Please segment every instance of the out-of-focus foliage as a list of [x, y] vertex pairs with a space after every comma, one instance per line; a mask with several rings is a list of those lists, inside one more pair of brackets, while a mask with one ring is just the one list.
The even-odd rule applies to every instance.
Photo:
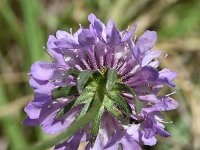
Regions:
[[[160, 138], [157, 145], [153, 147], [144, 147], [144, 149], [171, 150], [186, 150], [191, 149], [200, 150], [200, 144], [200, 58], [200, 0], [0, 0], [0, 150], [23, 150], [25, 147], [51, 137], [50, 135], [44, 135], [39, 128], [24, 127], [21, 123], [25, 116], [23, 108], [33, 97], [33, 92], [28, 85], [28, 78], [27, 74], [32, 63], [37, 60], [46, 61], [50, 58], [45, 52], [48, 35], [55, 34], [56, 30], [60, 29], [69, 31], [71, 27], [74, 31], [78, 28], [77, 24], [80, 23], [84, 26], [88, 25], [87, 15], [92, 12], [106, 23], [108, 19], [112, 18], [120, 29], [124, 29], [129, 25], [133, 25], [136, 21], [138, 24], [137, 35], [140, 35], [146, 29], [158, 31], [158, 42], [155, 49], [163, 49], [164, 53], [170, 54], [165, 60], [161, 59], [163, 68], [166, 67], [178, 73], [176, 91], [174, 98], [178, 100], [180, 105], [176, 111], [172, 111], [165, 121], [173, 120], [174, 124], [168, 124], [167, 128], [174, 135], [169, 138]], [[168, 93], [173, 92], [168, 89], [162, 92]]]

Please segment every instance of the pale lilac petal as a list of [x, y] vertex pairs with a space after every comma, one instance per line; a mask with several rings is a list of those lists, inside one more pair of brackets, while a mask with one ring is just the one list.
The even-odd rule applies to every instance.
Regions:
[[146, 139], [152, 138], [155, 134], [156, 132], [155, 128], [145, 128], [144, 133], [145, 131], [144, 136]]
[[95, 15], [92, 13], [88, 15], [88, 20], [89, 20], [92, 25], [96, 19], [97, 19]]
[[172, 83], [172, 80], [178, 75], [174, 72], [169, 71], [171, 70], [164, 68], [166, 69], [161, 70], [159, 73], [159, 77], [157, 83], [160, 84], [158, 83], [163, 84], [165, 84], [173, 87], [176, 85]]
[[86, 134], [83, 132], [81, 131], [73, 135], [70, 139], [63, 143], [55, 146], [54, 150], [77, 150], [79, 146], [79, 143], [82, 142], [86, 142]]
[[142, 150], [138, 143], [134, 141], [134, 140], [131, 136], [124, 134], [126, 135], [120, 135], [122, 134], [118, 133], [118, 135], [114, 135], [118, 137], [115, 137], [115, 140], [117, 141], [112, 141], [111, 139], [111, 141], [105, 148], [105, 150], [117, 150], [119, 148], [119, 144], [121, 144], [123, 149], [130, 150], [134, 150], [132, 149], [137, 150]]
[[137, 24], [134, 24], [134, 25], [131, 31], [126, 33], [126, 34], [123, 39], [122, 42], [124, 42], [128, 40], [130, 40], [131, 36], [132, 37], [136, 30], [137, 26]]
[[51, 82], [38, 80], [33, 78], [30, 78], [29, 82], [30, 86], [34, 89], [34, 91], [41, 94], [45, 94], [50, 95], [52, 90], [55, 88], [54, 84]]
[[115, 135], [114, 133], [111, 139], [107, 145], [106, 144], [105, 150], [116, 149], [120, 148], [119, 147], [119, 144], [121, 144], [123, 149], [131, 150], [132, 149], [137, 150], [141, 150], [140, 146], [139, 145], [132, 136], [132, 135], [136, 133], [139, 128], [139, 125], [134, 125], [127, 127], [126, 126], [126, 130], [121, 130], [118, 126], [117, 128], [117, 124], [114, 125], [116, 129]]
[[149, 113], [156, 111], [167, 111], [175, 109], [178, 107], [178, 102], [169, 97], [165, 97], [160, 101], [162, 102], [159, 102], [152, 106], [148, 108], [144, 108], [143, 110]]
[[160, 136], [167, 137], [171, 136], [172, 135], [168, 132], [164, 130], [164, 128], [157, 126], [156, 131], [156, 133], [160, 135]]
[[110, 20], [107, 25], [106, 27], [106, 31], [107, 35], [106, 36], [106, 40], [109, 44], [109, 46], [114, 47], [120, 44], [121, 42], [121, 36], [119, 32], [116, 27], [114, 22]]
[[152, 94], [148, 94], [150, 95], [139, 96], [139, 99], [145, 101], [155, 103], [157, 103], [161, 101], [160, 98], [159, 99], [156, 95]]
[[135, 140], [136, 141], [142, 144], [152, 146], [156, 144], [157, 142], [157, 138], [156, 140], [155, 136], [153, 136], [150, 138], [145, 138], [144, 133], [144, 131], [139, 131], [137, 132], [132, 136]]
[[139, 48], [141, 53], [144, 53], [152, 49], [157, 40], [157, 35], [155, 31], [151, 31], [147, 30], [148, 31], [145, 31], [143, 35], [139, 37], [136, 43], [136, 44]]
[[62, 51], [58, 48], [57, 47], [54, 43], [57, 39], [53, 36], [51, 34], [48, 39], [47, 44], [48, 52], [52, 55], [55, 60], [56, 58], [56, 62], [57, 60], [61, 65], [65, 66], [66, 64], [64, 59], [64, 55]]
[[30, 119], [28, 116], [24, 119], [23, 124], [24, 125], [33, 127], [34, 126], [38, 126], [40, 123], [39, 119]]
[[132, 51], [134, 57], [140, 64], [141, 62], [141, 52], [140, 48], [136, 45], [137, 46], [133, 46]]
[[76, 43], [76, 42], [64, 39], [60, 39], [56, 41], [55, 40], [55, 45], [58, 47], [64, 49], [62, 50], [69, 49], [75, 49], [80, 48], [78, 43]]
[[51, 35], [48, 37], [47, 46], [49, 49], [53, 49], [57, 47], [56, 46], [54, 43], [57, 39], [52, 35]]
[[159, 71], [159, 77], [165, 77], [170, 81], [171, 81], [177, 76], [176, 72], [171, 72], [169, 69], [165, 68], [163, 70]]
[[91, 150], [99, 150], [104, 149], [105, 145], [106, 147], [107, 141], [108, 140], [107, 137], [103, 137], [107, 135], [103, 135], [107, 132], [104, 133], [100, 131], [99, 132], [94, 145], [92, 149], [91, 147]]
[[111, 136], [115, 133], [117, 129], [115, 129], [115, 126], [113, 129], [113, 118], [109, 115], [105, 113], [104, 114], [102, 118], [102, 122], [101, 127], [100, 129], [97, 137], [93, 148], [91, 149], [93, 150], [97, 150], [104, 149], [108, 143], [110, 139]]
[[35, 63], [31, 66], [31, 70], [30, 75], [36, 79], [41, 80], [48, 80], [53, 79], [56, 75], [56, 64], [54, 63], [41, 62], [37, 62]]
[[148, 139], [147, 139], [143, 136], [142, 135], [142, 139], [141, 142], [142, 140], [141, 144], [142, 143], [145, 145], [153, 146], [154, 145], [157, 143], [157, 140], [154, 136]]
[[153, 59], [158, 58], [161, 54], [163, 52], [159, 51], [150, 51], [150, 52], [146, 54], [142, 60], [142, 66], [145, 66], [149, 64]]
[[130, 79], [127, 83], [132, 85], [133, 86], [144, 84], [146, 82], [152, 82], [157, 80], [159, 75], [158, 71], [154, 68], [149, 66], [146, 66], [142, 68], [141, 71], [140, 70], [137, 74], [136, 73], [134, 77]]
[[73, 37], [74, 36], [64, 31], [57, 31], [56, 36], [57, 34], [58, 40], [53, 43], [59, 48], [62, 48], [63, 50], [70, 49], [75, 49], [80, 47], [78, 41]]
[[49, 111], [45, 111], [44, 114], [48, 115], [41, 123], [43, 131], [48, 134], [52, 134], [59, 133], [63, 131], [68, 127], [69, 127], [72, 122], [74, 121], [75, 117], [76, 114], [80, 111], [80, 107], [79, 107], [72, 109], [59, 119], [57, 120], [55, 120], [55, 117], [57, 113], [60, 109], [55, 107], [54, 109], [53, 107], [53, 109]]
[[73, 35], [72, 35], [67, 32], [60, 30], [59, 29], [56, 33], [57, 40], [58, 39], [64, 39], [62, 38], [69, 39], [74, 40], [74, 39]]
[[89, 22], [90, 21], [96, 35], [99, 39], [100, 41], [105, 42], [106, 38], [106, 29], [104, 24], [98, 19], [96, 17], [94, 14], [90, 14], [88, 17]]
[[30, 119], [39, 119], [42, 107], [44, 107], [44, 105], [48, 103], [51, 99], [51, 96], [46, 96], [46, 95], [44, 96], [37, 93], [36, 95], [35, 93], [34, 100], [27, 105], [24, 110], [26, 112]]
[[137, 150], [142, 150], [139, 144], [134, 141], [132, 140], [134, 139], [129, 138], [131, 139], [125, 138], [121, 141], [121, 142], [123, 149], [128, 150], [134, 150], [132, 149]]
[[38, 119], [39, 118], [41, 109], [44, 103], [45, 102], [31, 102], [25, 107], [24, 111], [26, 112], [30, 119]]
[[126, 129], [127, 134], [130, 135], [134, 135], [138, 130], [140, 126], [140, 124], [134, 124], [130, 126]]
[[94, 45], [95, 45], [96, 41], [96, 38], [93, 32], [89, 29], [82, 29], [82, 30], [78, 36], [78, 41], [80, 45], [80, 46], [84, 47], [88, 47]]

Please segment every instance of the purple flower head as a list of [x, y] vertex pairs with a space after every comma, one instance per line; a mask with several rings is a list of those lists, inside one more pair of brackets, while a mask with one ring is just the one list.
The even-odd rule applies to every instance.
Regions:
[[159, 66], [159, 57], [162, 51], [153, 51], [152, 49], [157, 39], [157, 35], [155, 31], [147, 31], [135, 41], [132, 40], [137, 26], [136, 25], [130, 30], [128, 29], [121, 32], [117, 29], [115, 23], [110, 20], [106, 26], [93, 14], [89, 14], [88, 18], [91, 24], [88, 28], [82, 27], [74, 34], [63, 31], [57, 31], [56, 36], [50, 35], [47, 43], [48, 51], [54, 60], [53, 62], [37, 62], [32, 65], [30, 75], [31, 77], [29, 82], [35, 93], [34, 100], [25, 107], [25, 112], [28, 114], [23, 124], [31, 126], [41, 126], [44, 132], [48, 134], [54, 134], [64, 132], [74, 123], [79, 121], [93, 111], [91, 120], [79, 128], [72, 136], [62, 143], [55, 146], [55, 150], [76, 150], [81, 142], [86, 142], [86, 149], [101, 150], [116, 150], [120, 147], [127, 150], [131, 149], [140, 150], [142, 145], [148, 145], [152, 146], [156, 144], [156, 134], [166, 137], [171, 135], [165, 129], [165, 122], [162, 113], [164, 111], [172, 110], [177, 108], [178, 103], [168, 95], [158, 96], [158, 92], [165, 86], [174, 87], [172, 80], [176, 77], [176, 73], [166, 69], [159, 71], [157, 67]]

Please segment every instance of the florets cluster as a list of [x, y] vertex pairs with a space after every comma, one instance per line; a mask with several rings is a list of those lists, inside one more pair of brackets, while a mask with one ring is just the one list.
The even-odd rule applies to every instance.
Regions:
[[35, 93], [34, 100], [25, 107], [25, 111], [28, 115], [24, 122], [25, 125], [34, 126], [40, 125], [45, 133], [52, 134], [60, 133], [66, 130], [74, 122], [78, 121], [93, 110], [94, 106], [97, 111], [91, 121], [81, 128], [70, 138], [64, 142], [55, 146], [56, 150], [78, 149], [79, 143], [83, 142], [87, 142], [86, 149], [103, 150], [109, 149], [117, 150], [120, 146], [125, 150], [133, 149], [140, 150], [142, 145], [155, 145], [157, 141], [155, 135], [157, 134], [166, 137], [171, 135], [165, 129], [162, 112], [178, 108], [178, 103], [170, 97], [170, 94], [166, 95], [157, 95], [163, 86], [175, 87], [172, 81], [177, 74], [165, 68], [158, 72], [159, 58], [162, 52], [160, 51], [151, 51], [157, 39], [156, 31], [145, 31], [143, 35], [136, 39], [134, 34], [136, 29], [136, 25], [130, 30], [119, 31], [116, 27], [114, 22], [110, 20], [106, 26], [91, 13], [88, 18], [90, 22], [89, 28], [82, 27], [74, 34], [63, 31], [57, 31], [56, 36], [50, 35], [47, 43], [48, 51], [54, 61], [52, 62], [37, 62], [32, 65], [30, 75], [31, 77], [29, 82]]

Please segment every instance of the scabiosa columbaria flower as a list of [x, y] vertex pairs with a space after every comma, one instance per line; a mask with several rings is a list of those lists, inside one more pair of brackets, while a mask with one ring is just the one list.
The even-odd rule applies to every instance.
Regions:
[[[29, 82], [35, 93], [34, 100], [25, 107], [25, 111], [28, 115], [24, 122], [25, 125], [34, 126], [40, 125], [45, 133], [50, 134], [60, 133], [68, 129], [70, 125], [81, 120], [89, 113], [94, 113], [91, 120], [86, 123], [86, 125], [82, 126], [66, 141], [55, 146], [55, 150], [77, 150], [80, 142], [86, 142], [86, 149], [103, 150], [111, 149], [116, 150], [120, 147], [125, 150], [129, 149], [140, 150], [142, 145], [155, 145], [157, 141], [155, 135], [158, 134], [165, 137], [170, 136], [170, 133], [165, 130], [163, 112], [177, 108], [178, 103], [168, 95], [158, 96], [158, 92], [165, 86], [175, 87], [172, 81], [177, 74], [165, 68], [158, 72], [159, 60], [162, 51], [151, 51], [157, 39], [156, 31], [146, 31], [136, 40], [134, 33], [136, 29], [136, 25], [130, 30], [128, 29], [120, 32], [116, 27], [114, 22], [110, 20], [106, 26], [91, 13], [88, 18], [91, 24], [88, 28], [82, 27], [74, 34], [63, 31], [57, 31], [56, 36], [50, 35], [47, 44], [49, 54], [53, 57], [53, 62], [37, 62], [32, 65], [30, 75], [31, 77]], [[95, 111], [91, 111], [95, 108]]]

